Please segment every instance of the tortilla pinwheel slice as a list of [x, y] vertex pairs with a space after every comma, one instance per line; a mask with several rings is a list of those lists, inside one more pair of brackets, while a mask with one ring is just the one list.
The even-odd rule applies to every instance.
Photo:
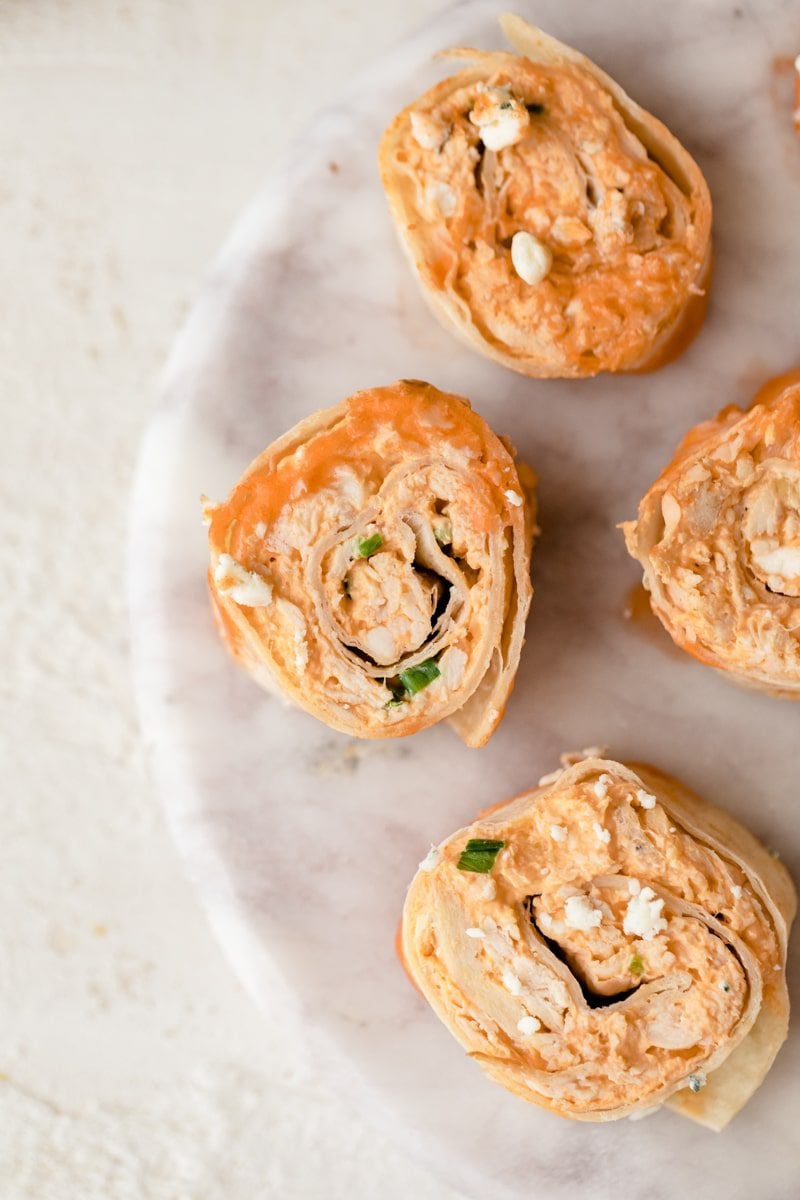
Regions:
[[423, 381], [403, 381], [357, 393], [339, 405], [309, 417], [269, 447], [250, 466], [225, 503], [209, 509], [210, 589], [220, 631], [230, 651], [260, 684], [280, 693], [334, 729], [362, 738], [401, 737], [446, 719], [469, 747], [483, 746], [499, 723], [517, 671], [531, 595], [530, 555], [534, 530], [533, 476], [462, 397], [443, 393]]
[[586, 377], [600, 373], [652, 369], [679, 355], [703, 323], [710, 270], [711, 200], [699, 166], [664, 125], [629, 98], [615, 82], [587, 58], [515, 16], [505, 14], [500, 23], [516, 53], [456, 49], [447, 55], [468, 62], [463, 70], [432, 88], [394, 118], [382, 137], [379, 158], [381, 176], [397, 231], [425, 296], [441, 323], [475, 350], [522, 374], [535, 377]]
[[789, 1006], [785, 975], [787, 935], [797, 901], [786, 869], [738, 822], [656, 769], [592, 757], [547, 777], [539, 787], [495, 809], [446, 840], [422, 862], [407, 894], [401, 930], [402, 958], [413, 981], [470, 1057], [507, 1090], [560, 1116], [586, 1121], [606, 1121], [643, 1113], [664, 1104], [712, 1129], [723, 1129], [760, 1085], [787, 1033]]
[[740, 683], [789, 698], [800, 699], [800, 378], [795, 372], [764, 387], [748, 412], [730, 405], [713, 420], [698, 425], [687, 434], [671, 462], [641, 501], [637, 519], [622, 525], [629, 553], [641, 563], [652, 609], [679, 647]]

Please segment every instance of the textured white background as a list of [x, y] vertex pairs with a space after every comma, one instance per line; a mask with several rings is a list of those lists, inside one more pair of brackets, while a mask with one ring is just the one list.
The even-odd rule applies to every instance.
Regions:
[[177, 327], [222, 237], [295, 135], [358, 68], [436, 11], [430, 0], [130, 0], [0, 0], [0, 396], [2, 419], [0, 631], [4, 645], [0, 926], [0, 1192], [2, 1200], [246, 1200], [310, 1198], [455, 1200], [344, 1109], [333, 1091], [300, 1067], [277, 1010], [269, 1022], [256, 1015], [209, 935], [167, 836], [142, 751], [129, 689], [124, 572], [128, 489], [141, 433], [156, 402], [155, 379]]

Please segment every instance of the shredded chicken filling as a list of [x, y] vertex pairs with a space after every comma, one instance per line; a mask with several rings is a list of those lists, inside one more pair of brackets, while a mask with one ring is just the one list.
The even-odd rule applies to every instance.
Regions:
[[[475, 487], [458, 465], [418, 463], [412, 462], [376, 492], [356, 472], [339, 468], [334, 486], [300, 494], [282, 510], [270, 530], [250, 535], [251, 555], [274, 582], [288, 610], [268, 606], [259, 610], [262, 620], [272, 625], [272, 650], [328, 688], [333, 698], [368, 704], [389, 722], [397, 719], [398, 674], [430, 661], [436, 664], [434, 678], [410, 698], [416, 706], [440, 702], [463, 683], [470, 654], [480, 653], [480, 636], [475, 629], [490, 604], [493, 581], [492, 534], [474, 521]], [[309, 579], [324, 614], [320, 629], [307, 628], [301, 614]], [[302, 629], [285, 615], [292, 609], [301, 619]]]
[[771, 592], [796, 598], [800, 597], [800, 469], [793, 478], [784, 475], [775, 479], [763, 479], [745, 496], [743, 530], [749, 554], [750, 569]]
[[[430, 261], [441, 285], [461, 296], [482, 333], [513, 353], [530, 344], [531, 335], [558, 344], [574, 359], [601, 357], [613, 368], [644, 337], [651, 340], [675, 319], [697, 277], [703, 257], [688, 198], [647, 152], [599, 84], [581, 69], [564, 65], [555, 68], [518, 59], [486, 80], [457, 89], [430, 112], [413, 112], [403, 153], [404, 166], [416, 185], [420, 219], [431, 226]], [[510, 241], [520, 230], [534, 236], [552, 257], [552, 267], [536, 286], [537, 306], [530, 306], [531, 287], [514, 270]]]
[[762, 434], [763, 409], [753, 409], [731, 433], [675, 474], [661, 498], [661, 525], [648, 552], [655, 606], [676, 629], [684, 640], [706, 649], [725, 663], [734, 649], [748, 670], [767, 679], [800, 679], [800, 433], [789, 406], [768, 425], [769, 441]]
[[[623, 1106], [633, 1092], [638, 1102], [698, 1070], [734, 1034], [750, 1003], [754, 963], [771, 986], [770, 971], [781, 959], [775, 931], [761, 901], [740, 867], [675, 824], [659, 802], [643, 808], [641, 790], [614, 773], [594, 772], [560, 790], [557, 784], [520, 815], [470, 828], [469, 837], [491, 837], [506, 843], [495, 863], [488, 893], [485, 876], [457, 869], [464, 838], [441, 847], [438, 863], [428, 876], [430, 921], [419, 926], [417, 937], [428, 942], [425, 961], [434, 989], [463, 1012], [463, 1028], [477, 1057], [517, 1065], [522, 1083], [543, 1095], [557, 1097], [577, 1111], [596, 1111]], [[525, 1018], [536, 1018], [529, 1031]]]

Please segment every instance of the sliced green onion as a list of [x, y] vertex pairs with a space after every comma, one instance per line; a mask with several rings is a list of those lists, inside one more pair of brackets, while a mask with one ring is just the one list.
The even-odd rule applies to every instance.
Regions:
[[487, 874], [491, 872], [498, 853], [504, 847], [505, 842], [501, 840], [483, 839], [470, 839], [459, 857], [457, 864], [458, 869], [471, 872]]
[[639, 954], [634, 954], [628, 965], [628, 969], [629, 973], [635, 976], [641, 976], [644, 971], [644, 962]]
[[385, 708], [391, 708], [405, 702], [428, 686], [434, 680], [442, 674], [434, 659], [430, 659], [402, 671], [397, 676], [383, 680], [386, 686], [392, 695], [392, 699], [387, 702]]
[[378, 550], [383, 545], [383, 538], [380, 532], [377, 532], [366, 538], [360, 539], [357, 545], [358, 555], [363, 558], [368, 558]]
[[452, 523], [449, 518], [444, 518], [438, 525], [434, 526], [433, 532], [437, 543], [441, 546], [446, 546], [452, 544]]
[[398, 677], [406, 691], [410, 695], [416, 695], [442, 674], [434, 659], [429, 659], [415, 666], [406, 669], [400, 672]]

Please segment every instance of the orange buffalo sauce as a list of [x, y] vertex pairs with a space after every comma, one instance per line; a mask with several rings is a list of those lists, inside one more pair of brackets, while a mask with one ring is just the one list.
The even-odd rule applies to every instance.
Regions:
[[769, 379], [761, 386], [756, 394], [751, 406], [752, 407], [758, 404], [768, 404], [787, 388], [796, 385], [800, 385], [800, 367], [796, 367]]
[[[387, 473], [387, 460], [375, 447], [383, 431], [390, 427], [406, 448], [417, 445], [421, 454], [430, 453], [433, 432], [481, 462], [495, 468], [497, 484], [485, 481], [485, 489], [475, 489], [473, 520], [476, 529], [487, 534], [493, 530], [504, 507], [502, 491], [516, 487], [516, 474], [511, 457], [500, 456], [487, 439], [488, 430], [482, 418], [459, 397], [438, 392], [430, 405], [409, 402], [411, 396], [434, 389], [419, 381], [401, 381], [391, 389], [375, 389], [358, 393], [341, 406], [336, 421], [304, 442], [297, 436], [259, 457], [225, 503], [215, 509], [210, 538], [247, 566], [247, 541], [255, 525], [262, 522], [269, 527], [276, 522], [282, 510], [302, 495], [316, 494], [335, 480], [336, 471], [345, 463], [378, 491]], [[495, 486], [499, 495], [490, 495]]]
[[713, 270], [713, 263], [710, 257], [709, 262], [700, 281], [701, 291], [692, 293], [672, 333], [662, 348], [642, 366], [630, 369], [629, 374], [647, 374], [655, 371], [679, 358], [698, 335], [705, 321], [709, 303], [709, 294]]
[[657, 482], [672, 473], [673, 468], [708, 439], [718, 434], [721, 428], [736, 421], [745, 412], [759, 404], [769, 404], [774, 400], [787, 388], [794, 385], [800, 385], [800, 368], [794, 368], [770, 378], [763, 383], [746, 409], [735, 403], [726, 404], [715, 416], [692, 427], [680, 442], [671, 458], [659, 476]]

